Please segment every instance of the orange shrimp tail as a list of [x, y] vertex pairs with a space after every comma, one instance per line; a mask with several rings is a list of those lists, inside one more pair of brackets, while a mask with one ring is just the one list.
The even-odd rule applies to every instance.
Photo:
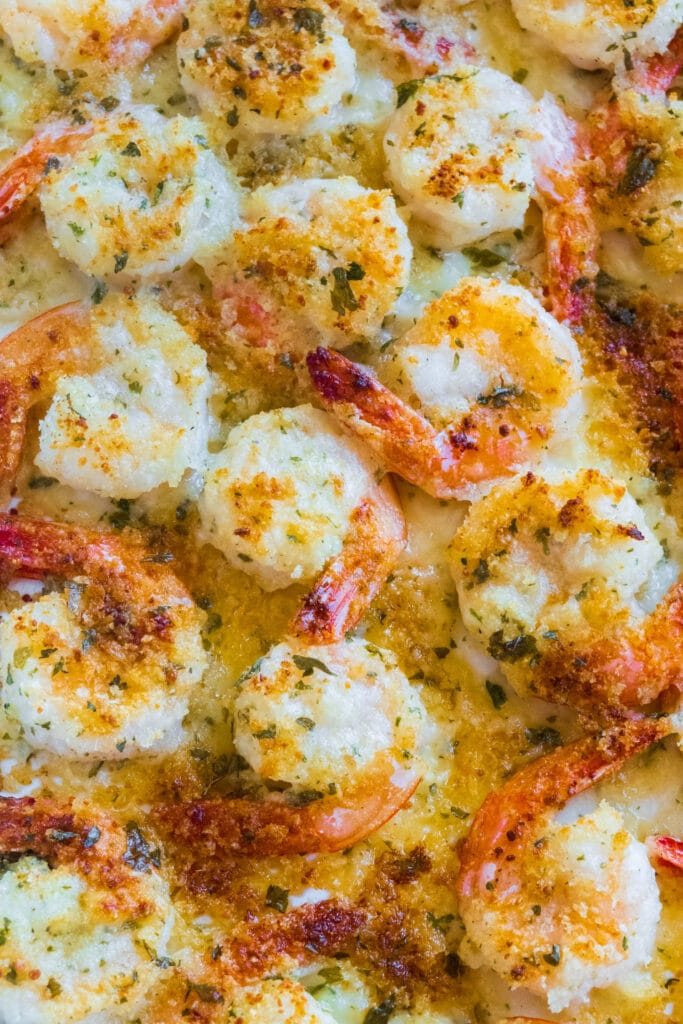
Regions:
[[552, 176], [554, 194], [544, 194], [544, 208], [543, 219], [546, 242], [547, 282], [551, 311], [558, 321], [568, 321], [570, 325], [578, 326], [595, 311], [594, 284], [598, 269], [596, 258], [599, 239], [587, 189], [577, 174], [568, 179], [559, 175]]
[[679, 876], [683, 875], [683, 840], [669, 836], [661, 835], [647, 837], [646, 845], [650, 859], [655, 867], [665, 869]]
[[647, 718], [622, 723], [598, 736], [587, 736], [537, 760], [520, 770], [498, 790], [489, 794], [474, 818], [470, 832], [463, 845], [457, 887], [458, 897], [464, 900], [484, 891], [494, 872], [498, 877], [497, 890], [503, 885], [512, 890], [518, 882], [513, 878], [517, 850], [527, 838], [527, 831], [537, 828], [543, 816], [562, 807], [570, 798], [583, 792], [605, 777], [615, 772], [630, 758], [673, 731], [667, 718]]
[[378, 497], [365, 500], [353, 513], [349, 530], [340, 554], [329, 563], [311, 591], [306, 596], [291, 625], [291, 632], [309, 643], [316, 644], [332, 643], [342, 639], [348, 631], [357, 625], [380, 590], [406, 543], [407, 537], [405, 523], [397, 496], [391, 483], [387, 478], [381, 485]]
[[464, 482], [460, 468], [464, 453], [477, 448], [476, 435], [453, 430], [439, 435], [427, 420], [396, 396], [371, 373], [334, 350], [321, 347], [307, 355], [307, 364], [311, 379], [325, 407], [372, 448], [385, 467], [438, 498], [449, 499], [459, 494]]
[[9, 487], [13, 485], [20, 463], [25, 437], [27, 416], [31, 406], [42, 399], [57, 374], [73, 370], [79, 343], [83, 344], [89, 325], [89, 311], [81, 303], [69, 303], [42, 314], [18, 328], [0, 341], [0, 486]]
[[59, 166], [60, 159], [75, 152], [83, 142], [93, 134], [94, 124], [78, 125], [59, 122], [39, 132], [23, 147], [15, 154], [0, 172], [0, 224], [15, 214], [37, 190], [45, 175], [52, 169]]
[[642, 92], [647, 92], [654, 95], [665, 93], [672, 85], [683, 65], [683, 27], [680, 27], [664, 53], [652, 56], [637, 69], [634, 86]]
[[388, 776], [371, 775], [362, 789], [344, 798], [334, 795], [311, 794], [314, 800], [299, 808], [286, 802], [270, 800], [259, 802], [245, 798], [199, 801], [157, 807], [153, 813], [155, 820], [172, 841], [190, 847], [201, 844], [209, 856], [273, 856], [336, 852], [352, 846], [377, 831], [407, 803], [421, 780], [416, 774], [404, 772], [397, 782]]

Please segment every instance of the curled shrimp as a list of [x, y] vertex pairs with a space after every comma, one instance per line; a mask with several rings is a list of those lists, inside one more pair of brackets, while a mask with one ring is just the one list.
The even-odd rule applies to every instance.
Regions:
[[408, 283], [412, 251], [406, 228], [390, 192], [364, 188], [353, 178], [347, 176], [335, 179], [292, 180], [281, 186], [266, 185], [258, 188], [244, 204], [245, 226], [239, 229], [210, 275], [217, 299], [222, 302], [224, 319], [246, 344], [300, 354], [327, 337], [344, 347], [360, 339], [374, 340], [378, 336], [384, 317], [392, 310], [401, 291]]
[[585, 470], [552, 481], [530, 475], [499, 487], [471, 508], [450, 547], [450, 561], [465, 625], [497, 661], [516, 689], [593, 712], [618, 713], [650, 703], [670, 688], [678, 692], [683, 686], [680, 657], [681, 617], [681, 583], [673, 580], [662, 546], [626, 487], [595, 470]]
[[313, 646], [293, 640], [277, 645], [240, 680], [235, 711], [235, 741], [238, 749], [259, 776], [288, 785], [285, 794], [259, 801], [249, 798], [217, 799], [158, 807], [154, 814], [162, 829], [177, 842], [190, 846], [200, 844], [210, 857], [280, 855], [338, 851], [362, 841], [393, 817], [408, 802], [420, 780], [421, 764], [418, 752], [423, 736], [425, 713], [419, 696], [399, 670], [391, 653], [359, 639], [348, 639], [335, 644]]
[[85, 273], [126, 283], [136, 276], [147, 277], [172, 272], [192, 259], [209, 260], [235, 226], [237, 215], [237, 191], [227, 171], [210, 150], [201, 120], [179, 116], [167, 120], [154, 107], [137, 105], [77, 128], [60, 123], [40, 132], [0, 171], [0, 214], [6, 218], [16, 212], [32, 192], [37, 192], [49, 235], [58, 252]]
[[318, 3], [314, 9], [298, 1], [286, 7], [272, 2], [259, 3], [258, 10], [239, 0], [193, 0], [187, 6], [185, 27], [178, 41], [178, 55], [182, 81], [187, 91], [196, 97], [203, 111], [225, 118], [231, 130], [286, 135], [317, 130], [325, 125], [338, 108], [344, 95], [352, 92], [356, 77], [356, 55], [345, 38], [339, 18], [326, 3]]
[[28, 413], [35, 404], [50, 399], [50, 404], [39, 425], [40, 443], [36, 461], [43, 473], [75, 488], [115, 498], [133, 498], [164, 483], [176, 487], [188, 469], [201, 469], [205, 462], [209, 428], [208, 402], [210, 383], [205, 354], [173, 318], [151, 299], [133, 299], [113, 294], [97, 306], [73, 303], [39, 315], [0, 341], [0, 486], [7, 490], [13, 487], [23, 453]]
[[539, 459], [555, 432], [562, 433], [571, 421], [581, 375], [579, 354], [568, 331], [547, 314], [532, 296], [521, 288], [498, 281], [470, 277], [427, 307], [419, 321], [393, 348], [391, 371], [408, 402], [389, 390], [371, 373], [332, 350], [320, 348], [307, 357], [310, 376], [325, 406], [372, 448], [384, 466], [439, 498], [470, 498], [496, 481]]
[[0, 675], [5, 711], [20, 724], [24, 738], [31, 746], [69, 757], [117, 759], [151, 751], [174, 749], [180, 739], [191, 687], [200, 681], [207, 661], [201, 643], [199, 615], [189, 594], [165, 562], [148, 551], [140, 540], [6, 514], [0, 516], [0, 579], [54, 577], [67, 583], [65, 592], [50, 592], [7, 614], [0, 623]]
[[180, 24], [183, 0], [125, 0], [124, 4], [109, 0], [69, 0], [57, 9], [39, 0], [5, 0], [2, 13], [2, 26], [17, 56], [27, 63], [39, 62], [64, 70], [81, 70], [86, 66], [91, 74], [104, 68], [114, 70], [119, 67], [141, 63], [156, 46], [165, 41]]
[[48, 1024], [73, 1024], [102, 1015], [113, 1021], [126, 1021], [141, 1009], [160, 972], [154, 958], [164, 955], [166, 923], [173, 914], [167, 888], [153, 867], [153, 855], [144, 837], [132, 823], [124, 829], [115, 821], [85, 805], [60, 805], [48, 798], [0, 798], [0, 852], [11, 857], [0, 879], [0, 897], [4, 922], [0, 964], [0, 1017], [9, 1020], [39, 1020]]
[[459, 907], [467, 932], [459, 954], [474, 967], [484, 963], [499, 973], [512, 988], [524, 987], [546, 998], [553, 1013], [586, 1000], [591, 990], [626, 980], [633, 970], [650, 962], [660, 910], [658, 889], [645, 846], [626, 830], [621, 815], [606, 803], [571, 824], [561, 825], [552, 818], [569, 800], [619, 769], [626, 761], [672, 731], [667, 719], [640, 719], [596, 736], [589, 736], [530, 763], [487, 797], [474, 819], [462, 849], [457, 888]]
[[232, 565], [254, 576], [266, 591], [318, 578], [298, 614], [292, 631], [317, 643], [340, 639], [357, 623], [388, 574], [405, 543], [405, 524], [400, 504], [388, 477], [378, 483], [377, 467], [359, 444], [345, 437], [332, 417], [308, 405], [257, 414], [233, 429], [222, 452], [212, 457], [199, 507], [207, 540], [223, 552]]

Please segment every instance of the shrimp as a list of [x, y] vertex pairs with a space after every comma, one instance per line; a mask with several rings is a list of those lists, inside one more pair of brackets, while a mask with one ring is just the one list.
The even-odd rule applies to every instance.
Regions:
[[377, 483], [377, 468], [359, 444], [345, 438], [330, 415], [306, 406], [257, 414], [233, 429], [222, 452], [212, 457], [199, 508], [207, 540], [224, 553], [230, 564], [254, 576], [266, 591], [288, 586], [296, 581], [308, 582], [323, 574], [301, 610], [296, 631], [320, 639], [338, 639], [355, 624], [405, 545], [405, 525], [400, 505], [389, 478]]
[[0, 518], [0, 579], [8, 580], [15, 576], [42, 579], [50, 576], [67, 582], [66, 590], [46, 593], [29, 604], [9, 612], [0, 621], [0, 675], [5, 712], [20, 725], [22, 736], [30, 746], [74, 759], [120, 759], [146, 753], [175, 749], [182, 736], [182, 721], [187, 712], [190, 690], [200, 681], [206, 666], [197, 608], [188, 592], [165, 563], [168, 558], [150, 553], [139, 540], [4, 513]]
[[512, 988], [524, 987], [546, 998], [553, 1013], [587, 1000], [590, 991], [623, 981], [652, 958], [661, 900], [645, 846], [626, 830], [621, 814], [603, 800], [595, 811], [569, 824], [559, 824], [552, 816], [572, 798], [619, 769], [630, 758], [668, 734], [671, 728], [666, 719], [644, 719], [623, 724], [598, 736], [588, 736], [530, 763], [488, 796], [477, 813], [462, 850], [457, 886], [459, 908], [467, 932], [459, 954], [471, 966], [487, 965], [499, 973]]
[[620, 0], [584, 0], [580, 3], [572, 4], [542, 0], [512, 0], [513, 10], [522, 27], [539, 35], [546, 42], [578, 67], [587, 69], [631, 67], [634, 62], [665, 50], [679, 27], [683, 13], [682, 0], [634, 0], [628, 4]]
[[87, 805], [61, 805], [47, 798], [0, 798], [0, 853], [11, 856], [0, 878], [0, 898], [3, 925], [0, 952], [0, 1020], [29, 1021], [39, 1024], [72, 1024], [97, 1018], [126, 1023], [143, 1008], [148, 993], [159, 976], [158, 958], [162, 956], [173, 911], [167, 888], [153, 866], [154, 858], [144, 837], [132, 822], [126, 828]]
[[247, 344], [300, 353], [327, 338], [345, 346], [361, 338], [375, 340], [385, 319], [408, 281], [412, 252], [406, 229], [390, 192], [365, 189], [349, 176], [336, 179], [294, 180], [282, 186], [261, 186], [245, 204], [246, 227], [235, 232], [233, 242], [211, 275], [216, 296], [224, 305], [224, 319]]
[[321, 348], [307, 356], [311, 379], [325, 406], [373, 449], [384, 466], [439, 498], [471, 499], [502, 478], [539, 459], [555, 433], [566, 432], [575, 418], [582, 369], [577, 348], [569, 332], [552, 318], [528, 292], [517, 286], [494, 280], [467, 278], [428, 306], [417, 323], [392, 349], [392, 374], [409, 404], [387, 389], [373, 375], [337, 353]]
[[40, 315], [0, 341], [0, 485], [12, 487], [21, 461], [29, 409], [49, 397], [51, 402], [39, 425], [40, 445], [35, 461], [43, 473], [75, 488], [114, 498], [133, 498], [162, 484], [177, 486], [188, 469], [201, 470], [206, 459], [210, 421], [208, 407], [211, 385], [204, 352], [169, 314], [150, 298], [131, 299], [111, 293], [98, 305], [70, 304]]
[[283, 135], [307, 133], [323, 128], [339, 106], [344, 96], [353, 90], [356, 77], [356, 61], [354, 51], [344, 36], [341, 23], [326, 3], [318, 3], [314, 9], [299, 0], [287, 7], [271, 2], [252, 4], [235, 0], [191, 0], [186, 10], [186, 27], [178, 40], [178, 58], [184, 89], [197, 99], [201, 109], [225, 119], [232, 130]]
[[58, 125], [42, 131], [0, 171], [0, 212], [9, 217], [36, 188], [49, 236], [60, 255], [74, 263], [84, 273], [125, 284], [138, 277], [148, 278], [174, 272], [192, 259], [210, 261], [237, 223], [237, 190], [227, 170], [210, 151], [200, 119], [177, 116], [167, 120], [151, 106], [138, 105], [79, 128], [65, 127], [61, 140]]
[[451, 72], [414, 82], [402, 83], [398, 88], [398, 107], [390, 119], [383, 144], [390, 181], [415, 218], [425, 223], [440, 246], [452, 249], [474, 242], [496, 232], [522, 227], [533, 189], [534, 179], [531, 144], [534, 133], [531, 95], [520, 85], [496, 70], [463, 64]]
[[260, 856], [340, 851], [361, 841], [385, 824], [407, 803], [421, 779], [420, 747], [425, 733], [426, 715], [419, 696], [398, 668], [392, 654], [356, 637], [335, 644], [311, 646], [292, 639], [276, 646], [239, 681], [234, 723], [236, 747], [260, 777], [289, 784], [286, 794], [261, 801], [245, 798], [210, 800], [158, 807], [154, 815], [163, 830], [177, 842], [194, 845], [202, 843], [210, 856]]
[[683, 688], [680, 654], [681, 618], [680, 583], [672, 581], [664, 550], [624, 485], [590, 469], [551, 482], [531, 475], [501, 486], [472, 507], [450, 546], [450, 563], [466, 628], [488, 649], [517, 690], [589, 710], [609, 712], [649, 703], [670, 687]]
[[156, 46], [164, 42], [180, 24], [184, 3], [179, 0], [67, 0], [57, 7], [49, 0], [3, 0], [2, 28], [18, 57], [28, 63], [38, 62], [60, 70], [81, 71], [86, 67], [91, 75], [105, 69], [110, 70], [141, 63]]

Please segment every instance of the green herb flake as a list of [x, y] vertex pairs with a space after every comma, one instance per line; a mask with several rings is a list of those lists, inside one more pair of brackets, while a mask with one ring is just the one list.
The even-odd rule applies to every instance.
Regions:
[[359, 305], [349, 284], [349, 279], [348, 270], [342, 267], [335, 267], [332, 271], [334, 282], [331, 293], [331, 302], [333, 310], [340, 316], [344, 315], [347, 311], [352, 312], [358, 309]]
[[308, 677], [313, 674], [314, 670], [320, 671], [329, 676], [337, 675], [329, 669], [323, 662], [317, 659], [294, 654], [292, 658], [294, 665], [302, 672], [304, 677]]
[[313, 8], [303, 7], [294, 10], [293, 19], [295, 34], [297, 34], [303, 30], [313, 36], [320, 42], [324, 42], [325, 38], [323, 30], [324, 14], [320, 11]]
[[289, 890], [280, 887], [276, 885], [269, 885], [266, 894], [265, 902], [267, 906], [277, 910], [279, 913], [285, 913], [288, 907], [289, 899]]
[[553, 944], [551, 952], [543, 955], [543, 960], [551, 966], [558, 966], [561, 960], [561, 948], [558, 944]]
[[507, 694], [501, 685], [486, 679], [485, 686], [494, 708], [497, 710], [501, 708], [507, 701]]
[[411, 80], [399, 84], [396, 88], [397, 96], [397, 101], [396, 105], [397, 109], [403, 106], [411, 97], [415, 95], [418, 89], [421, 84], [422, 80]]
[[462, 249], [463, 255], [467, 257], [474, 266], [485, 269], [491, 269], [506, 261], [506, 258], [490, 249], [484, 249], [473, 246], [467, 246]]
[[527, 634], [521, 634], [506, 640], [502, 629], [491, 634], [487, 647], [488, 653], [497, 661], [514, 663], [525, 658], [529, 658], [537, 654], [537, 646], [535, 636]]
[[367, 1011], [363, 1020], [363, 1024], [386, 1024], [394, 1013], [395, 1007], [395, 998], [391, 996], [379, 1005]]

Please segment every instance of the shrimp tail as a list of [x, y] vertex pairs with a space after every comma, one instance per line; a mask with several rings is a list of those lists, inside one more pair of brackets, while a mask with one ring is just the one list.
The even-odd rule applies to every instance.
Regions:
[[275, 856], [337, 852], [362, 841], [391, 819], [409, 800], [421, 779], [416, 773], [397, 769], [389, 776], [385, 769], [370, 774], [362, 789], [344, 797], [307, 792], [304, 797], [311, 801], [300, 807], [280, 800], [255, 801], [245, 798], [199, 801], [158, 806], [153, 812], [154, 821], [176, 843], [191, 847], [201, 843], [210, 856]]
[[683, 64], [683, 28], [679, 28], [676, 34], [667, 48], [663, 53], [654, 55], [638, 66], [634, 73], [634, 85], [639, 91], [653, 95], [665, 93], [673, 84]]
[[28, 413], [32, 405], [44, 397], [45, 388], [58, 373], [68, 372], [74, 361], [80, 343], [85, 344], [89, 321], [89, 310], [82, 303], [69, 303], [41, 314], [15, 330], [0, 341], [0, 486], [9, 487], [13, 485], [19, 466], [24, 443]]
[[464, 453], [476, 447], [476, 437], [466, 432], [451, 431], [438, 434], [425, 418], [411, 408], [382, 384], [374, 375], [337, 352], [320, 346], [307, 355], [307, 365], [311, 379], [324, 405], [352, 432], [363, 439], [389, 469], [438, 498], [449, 499], [459, 494], [463, 483], [459, 469], [459, 463]]
[[305, 597], [291, 625], [291, 632], [310, 643], [325, 644], [341, 640], [348, 631], [356, 626], [384, 583], [406, 542], [406, 526], [394, 487], [389, 479], [385, 479], [378, 489], [376, 495], [363, 501], [352, 515], [349, 533], [339, 555], [328, 564], [313, 588]]
[[665, 835], [655, 835], [647, 838], [646, 845], [650, 859], [655, 867], [666, 869], [677, 875], [683, 875], [683, 840]]
[[37, 190], [45, 175], [52, 169], [59, 166], [60, 159], [71, 154], [88, 138], [93, 134], [94, 126], [92, 122], [82, 125], [73, 125], [58, 121], [39, 132], [15, 154], [0, 172], [0, 223], [4, 222], [17, 213]]
[[66, 524], [61, 524], [8, 514], [0, 514], [0, 572], [6, 579], [18, 573], [31, 578], [41, 578], [49, 574], [69, 579], [86, 571], [111, 578], [124, 576], [126, 570], [124, 552], [129, 558], [133, 551], [133, 546], [127, 551], [119, 538]]

